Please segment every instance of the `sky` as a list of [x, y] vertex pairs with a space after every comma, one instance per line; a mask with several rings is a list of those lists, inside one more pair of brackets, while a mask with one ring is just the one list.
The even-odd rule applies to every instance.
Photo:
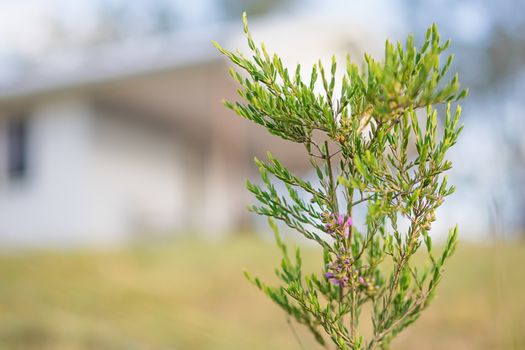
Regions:
[[[132, 33], [148, 26], [148, 10], [150, 2], [146, 0], [133, 0], [129, 1], [117, 0], [17, 0], [0, 0], [0, 57], [14, 53], [24, 56], [43, 54], [61, 44], [56, 40], [57, 32], [56, 23], [61, 27], [61, 35], [67, 40], [82, 41], [92, 34], [97, 25], [98, 12], [102, 8], [110, 8], [124, 5], [131, 14], [128, 31]], [[304, 12], [308, 11], [329, 16], [347, 16], [350, 21], [375, 27], [381, 32], [386, 31], [392, 36], [404, 36], [407, 30], [406, 19], [399, 9], [406, 6], [406, 2], [399, 0], [354, 1], [340, 0], [306, 0], [291, 4], [291, 12]], [[447, 18], [440, 23], [448, 31], [453, 32], [456, 39], [466, 42], [481, 42], [491, 30], [490, 9], [472, 0], [466, 0], [457, 3]], [[209, 22], [221, 18], [218, 2], [214, 0], [168, 0], [164, 1], [180, 15], [177, 19], [181, 26], [205, 25]], [[439, 19], [441, 0], [430, 3], [429, 13], [433, 13]]]
[[[59, 24], [63, 29], [67, 38], [81, 41], [91, 34], [97, 25], [97, 12], [101, 6], [109, 7], [123, 3], [121, 0], [111, 0], [102, 2], [101, 0], [19, 0], [15, 2], [11, 0], [0, 0], [0, 55], [7, 55], [14, 52], [20, 55], [38, 55], [53, 49], [53, 45], [57, 45], [55, 38], [56, 30], [50, 23], [54, 22]], [[294, 9], [300, 11], [315, 11], [319, 13], [346, 15], [356, 21], [367, 21], [367, 14], [373, 14], [378, 20], [377, 26], [385, 27], [385, 25], [391, 27], [398, 25], [396, 16], [388, 16], [393, 10], [394, 1], [375, 1], [370, 5], [364, 5], [360, 2], [332, 1], [307, 0]], [[182, 14], [177, 20], [181, 22], [181, 26], [203, 25], [220, 17], [217, 2], [213, 0], [198, 0], [192, 1], [174, 0], [169, 2], [177, 12]], [[136, 23], [130, 23], [129, 31], [133, 32], [138, 27], [147, 26], [147, 19], [144, 15], [147, 11], [148, 1], [141, 0], [126, 1], [126, 6], [133, 13], [132, 18]]]
[[[14, 2], [10, 0], [0, 0], [0, 54], [6, 54], [16, 52], [21, 55], [37, 55], [52, 49], [56, 33], [50, 22], [58, 23], [64, 30], [68, 38], [81, 41], [91, 34], [97, 25], [97, 11], [102, 7], [122, 4], [124, 2], [117, 0], [103, 1], [99, 0], [21, 0]], [[170, 2], [176, 9], [180, 9], [185, 14], [182, 19], [183, 24], [190, 25], [204, 20], [211, 17], [214, 10], [213, 1], [207, 0], [189, 1], [175, 0]], [[125, 3], [132, 13], [132, 17], [138, 23], [130, 23], [129, 31], [133, 32], [135, 26], [147, 25], [145, 15], [140, 15], [145, 13], [149, 2], [142, 0], [136, 0]]]

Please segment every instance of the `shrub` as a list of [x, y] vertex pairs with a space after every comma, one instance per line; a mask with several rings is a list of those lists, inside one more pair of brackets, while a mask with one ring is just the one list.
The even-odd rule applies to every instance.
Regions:
[[[248, 278], [296, 321], [308, 327], [319, 343], [325, 345], [328, 337], [339, 349], [368, 349], [385, 348], [397, 334], [415, 321], [432, 298], [442, 275], [444, 264], [453, 252], [457, 242], [457, 228], [452, 229], [441, 253], [435, 256], [430, 233], [436, 210], [454, 190], [443, 173], [451, 168], [451, 162], [445, 158], [446, 153], [456, 142], [462, 128], [459, 124], [460, 106], [451, 111], [451, 103], [466, 96], [466, 90], [460, 90], [457, 75], [446, 82], [446, 74], [452, 62], [452, 55], [441, 65], [440, 58], [450, 42], [441, 43], [436, 24], [428, 29], [422, 47], [417, 49], [411, 35], [404, 46], [386, 41], [383, 62], [365, 54], [363, 70], [348, 58], [336, 92], [337, 63], [333, 56], [329, 69], [325, 69], [320, 61], [311, 68], [308, 80], [303, 79], [300, 64], [292, 71], [285, 67], [277, 54], [270, 55], [263, 44], [257, 45], [251, 37], [244, 14], [244, 28], [251, 54], [249, 59], [238, 51], [229, 51], [214, 43], [220, 52], [244, 72], [229, 71], [238, 84], [241, 101], [224, 103], [240, 116], [261, 125], [271, 133], [291, 142], [302, 144], [318, 181], [313, 183], [294, 174], [270, 153], [267, 160], [255, 160], [262, 179], [261, 185], [249, 182], [247, 186], [260, 203], [249, 208], [254, 212], [267, 217], [283, 256], [277, 275], [283, 284], [273, 287], [247, 274]], [[323, 250], [324, 264], [319, 274], [303, 274], [299, 248], [291, 258], [286, 244], [281, 240], [274, 220], [279, 220], [305, 237], [318, 243]], [[374, 331], [366, 340], [359, 332], [359, 321], [369, 315]], [[426, 265], [414, 263], [414, 255], [421, 247], [428, 256]], [[444, 124], [438, 131], [438, 109], [434, 106], [446, 103]], [[366, 206], [366, 217], [358, 223], [353, 216], [356, 206]], [[273, 181], [281, 181], [287, 188], [285, 195], [277, 191]], [[368, 303], [370, 312], [361, 312]]]

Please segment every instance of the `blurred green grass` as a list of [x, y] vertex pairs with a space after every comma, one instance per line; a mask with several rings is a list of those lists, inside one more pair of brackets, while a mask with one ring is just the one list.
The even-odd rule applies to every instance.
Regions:
[[[0, 256], [0, 348], [5, 349], [239, 349], [300, 349], [282, 312], [243, 278], [242, 269], [269, 280], [280, 256], [272, 244], [246, 237], [217, 243], [182, 240], [165, 243], [139, 245], [118, 250], [49, 252], [39, 251], [11, 253]], [[393, 344], [392, 349], [525, 349], [525, 244], [474, 245], [462, 244], [450, 262], [436, 299], [412, 328], [404, 332]], [[306, 349], [318, 349], [309, 335], [298, 325], [293, 326], [301, 336]], [[305, 265], [316, 266], [320, 260], [316, 251], [307, 249], [304, 254]]]

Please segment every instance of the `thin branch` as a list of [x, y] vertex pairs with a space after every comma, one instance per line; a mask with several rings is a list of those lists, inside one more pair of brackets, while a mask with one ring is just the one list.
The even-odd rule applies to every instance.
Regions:
[[295, 329], [293, 326], [293, 325], [289, 316], [287, 316], [287, 322], [296, 340], [297, 341], [300, 348], [300, 349], [305, 350], [305, 348], [303, 344], [300, 339], [300, 338]]

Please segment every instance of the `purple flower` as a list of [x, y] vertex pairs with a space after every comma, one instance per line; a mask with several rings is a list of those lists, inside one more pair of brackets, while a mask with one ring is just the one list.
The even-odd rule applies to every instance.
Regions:
[[337, 276], [330, 272], [327, 272], [325, 275], [325, 276], [332, 284], [340, 286], [343, 286], [345, 282], [344, 283], [344, 279], [341, 279], [337, 277]]
[[338, 214], [332, 214], [327, 212], [323, 212], [322, 215], [325, 231], [329, 234], [335, 238], [336, 235], [340, 235], [349, 236], [353, 222], [352, 217], [344, 215]]

